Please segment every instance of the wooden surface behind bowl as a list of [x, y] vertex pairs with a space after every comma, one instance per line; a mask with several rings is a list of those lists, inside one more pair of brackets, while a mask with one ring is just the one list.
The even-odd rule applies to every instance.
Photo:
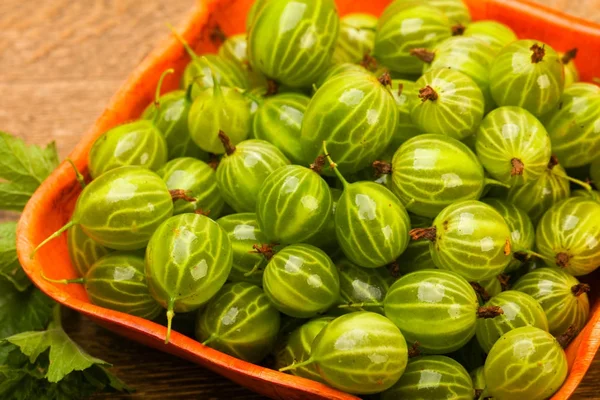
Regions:
[[[176, 21], [178, 17], [165, 16], [158, 1], [137, 2], [125, 1], [88, 7], [61, 7], [64, 0], [45, 5], [38, 2], [9, 0], [2, 5], [9, 10], [0, 14], [0, 25], [3, 29], [0, 39], [0, 86], [5, 94], [0, 101], [0, 128], [28, 138], [30, 142], [47, 142], [49, 135], [60, 138], [59, 147], [63, 156], [73, 147], [73, 142], [78, 140], [82, 125], [88, 127], [90, 115], [96, 115], [105, 104], [104, 99], [114, 91], [121, 77], [126, 76], [146, 49], [150, 47], [148, 38], [164, 36], [163, 21]], [[204, 370], [200, 370], [185, 363], [142, 347], [123, 345], [124, 340], [109, 334], [93, 325], [75, 320], [70, 323], [79, 339], [87, 339], [88, 346], [98, 350], [94, 354], [106, 358], [112, 348], [113, 359], [106, 359], [118, 365], [123, 379], [128, 380], [127, 371], [139, 379], [139, 383], [128, 381], [143, 391], [137, 395], [148, 399], [151, 393], [144, 393], [141, 384], [151, 390], [161, 387], [170, 393], [175, 382], [205, 381], [191, 384], [184, 389], [177, 383], [177, 389], [182, 395], [209, 397], [217, 396], [229, 398], [236, 393], [244, 397], [248, 392], [229, 386]], [[157, 368], [154, 375], [146, 367], [135, 369], [131, 366], [140, 365], [137, 351], [144, 351], [148, 361], [157, 357], [159, 362], [149, 363]], [[186, 1], [173, 1], [165, 10], [181, 16], [190, 5]], [[593, 6], [594, 1], [569, 3], [573, 7]], [[599, 392], [593, 378], [587, 393]], [[162, 370], [163, 362], [170, 367], [159, 374], [162, 379], [156, 379], [156, 371]], [[115, 42], [129, 44], [114, 47]], [[122, 358], [129, 351], [130, 359]], [[105, 347], [100, 347], [104, 338]], [[585, 385], [579, 390], [585, 392]], [[590, 373], [598, 372], [598, 367]]]

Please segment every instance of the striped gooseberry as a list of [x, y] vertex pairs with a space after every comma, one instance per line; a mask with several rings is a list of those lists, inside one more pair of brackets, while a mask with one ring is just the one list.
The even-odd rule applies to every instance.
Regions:
[[247, 35], [245, 34], [238, 34], [227, 37], [223, 44], [219, 47], [218, 54], [221, 58], [235, 62], [239, 66], [244, 70], [247, 75], [249, 87], [252, 88], [264, 87], [268, 84], [265, 76], [261, 73], [250, 68], [247, 50]]
[[[389, 288], [395, 280], [391, 273], [384, 267], [380, 268], [370, 269], [362, 268], [351, 262], [346, 259], [342, 259], [336, 263], [340, 281], [340, 304], [346, 304], [379, 302], [383, 301]], [[363, 307], [359, 307], [357, 311], [367, 311], [376, 312], [383, 315], [384, 311], [382, 306], [370, 306], [366, 305]], [[347, 309], [341, 309], [339, 310], [350, 311]]]
[[181, 87], [185, 90], [189, 90], [192, 99], [195, 99], [205, 89], [213, 87], [216, 82], [223, 86], [234, 88], [247, 89], [249, 86], [248, 78], [244, 69], [238, 64], [228, 58], [213, 54], [206, 54], [199, 57], [187, 41], [172, 28], [171, 29], [172, 33], [184, 48], [191, 60], [187, 65], [181, 79]]
[[422, 62], [409, 54], [413, 48], [430, 48], [439, 42], [448, 38], [452, 35], [452, 27], [450, 21], [443, 12], [431, 6], [411, 4], [403, 0], [397, 0], [387, 7], [379, 19], [376, 30], [374, 45], [373, 56], [379, 63], [395, 72], [403, 74], [419, 74], [422, 70]]
[[495, 198], [486, 198], [481, 201], [489, 205], [499, 212], [504, 219], [510, 231], [510, 238], [512, 258], [504, 270], [506, 273], [516, 271], [531, 255], [538, 255], [533, 250], [535, 239], [535, 229], [527, 213], [516, 206], [506, 201]]
[[343, 191], [337, 205], [335, 213], [335, 230], [338, 243], [346, 257], [355, 264], [367, 268], [375, 268], [384, 266], [395, 260], [407, 247], [409, 240], [410, 220], [408, 214], [400, 201], [390, 190], [383, 186], [373, 182], [363, 181], [352, 183], [346, 181], [328, 153], [324, 141], [323, 149], [331, 166], [334, 170], [343, 185]]
[[371, 53], [374, 45], [375, 29], [377, 25], [377, 17], [369, 14], [359, 13], [348, 14], [340, 18], [340, 24], [339, 33], [332, 59], [333, 63], [357, 63], [361, 61], [365, 55]]
[[600, 214], [600, 203], [590, 198], [577, 197], [567, 199], [553, 206], [544, 214], [536, 228], [536, 247], [548, 266], [559, 266], [572, 275], [577, 276], [585, 275], [590, 273], [600, 266]]
[[[334, 49], [339, 29], [339, 19], [334, 0], [282, 0], [264, 2], [254, 16], [248, 35], [248, 49], [249, 59], [252, 67], [260, 71], [270, 78], [289, 86], [298, 88], [309, 87], [328, 66]], [[281, 26], [281, 29], [274, 30], [273, 26]]]
[[473, 199], [478, 199], [481, 195], [485, 184], [490, 181], [485, 178], [483, 167], [475, 155], [466, 145], [445, 135], [431, 134], [422, 134], [406, 141], [395, 153], [392, 162], [392, 190], [410, 212], [420, 216], [433, 218], [445, 207], [457, 201]]
[[466, 344], [474, 335], [478, 308], [478, 300], [475, 292], [469, 283], [462, 277], [450, 271], [424, 269], [407, 274], [401, 277], [390, 287], [383, 303], [385, 315], [401, 330], [408, 343], [418, 342], [418, 349], [424, 353], [431, 354], [443, 354], [457, 350]]
[[405, 142], [411, 138], [416, 136], [422, 133], [417, 125], [412, 120], [411, 114], [412, 106], [410, 95], [412, 93], [416, 90], [414, 82], [403, 79], [393, 79], [391, 87], [398, 111], [398, 121], [396, 127], [396, 129], [389, 147], [395, 151]]
[[224, 202], [223, 197], [217, 185], [217, 179], [214, 171], [209, 165], [202, 161], [191, 157], [184, 157], [171, 160], [156, 173], [162, 177], [171, 193], [174, 198], [182, 197], [174, 201], [174, 215], [195, 212], [209, 213], [212, 219], [218, 218], [224, 206]]
[[476, 337], [482, 349], [488, 354], [492, 347], [497, 340], [508, 331], [524, 326], [531, 326], [539, 328], [545, 331], [549, 331], [548, 321], [544, 311], [538, 302], [532, 297], [522, 292], [514, 290], [510, 290], [499, 293], [486, 302], [484, 308], [499, 308], [501, 313], [492, 318], [478, 318], [476, 325]]
[[[420, 2], [441, 10], [448, 18], [452, 24], [466, 25], [471, 22], [471, 16], [468, 8], [462, 0], [427, 0]], [[456, 30], [456, 25], [453, 29], [453, 34], [458, 34], [461, 32]]]
[[67, 245], [71, 261], [79, 276], [84, 276], [90, 268], [98, 259], [111, 252], [111, 250], [97, 243], [88, 236], [85, 233], [80, 225], [76, 225], [67, 230]]
[[511, 186], [518, 186], [537, 179], [543, 174], [547, 167], [552, 151], [550, 138], [542, 123], [526, 110], [519, 107], [509, 106], [504, 106], [491, 111], [483, 120], [476, 134], [476, 150], [477, 156], [486, 170], [493, 178]]
[[589, 302], [587, 293], [590, 289], [589, 285], [580, 282], [574, 277], [558, 268], [538, 268], [522, 276], [513, 287], [513, 289], [528, 294], [539, 302], [546, 314], [549, 326], [549, 332], [554, 335], [563, 335], [572, 325], [577, 333], [584, 327], [589, 315]]
[[[433, 269], [437, 268], [433, 262], [429, 248], [429, 243], [426, 241], [413, 241], [411, 240], [406, 249], [390, 266], [392, 268], [392, 272], [397, 275], [404, 274], [424, 269]], [[422, 217], [413, 214], [409, 214], [412, 229], [419, 228], [427, 228], [432, 226], [433, 222], [430, 218]]]
[[345, 62], [347, 63], [339, 63], [331, 65], [319, 78], [316, 83], [316, 89], [317, 89], [330, 79], [338, 75], [348, 72], [356, 72], [363, 73], [367, 71], [362, 65], [356, 64]]
[[335, 76], [327, 81], [316, 92], [309, 104], [302, 123], [300, 140], [304, 155], [303, 161], [305, 164], [313, 161], [321, 152], [323, 140], [328, 142], [330, 152], [335, 158], [342, 173], [351, 173], [356, 172], [368, 166], [388, 147], [397, 123], [396, 103], [388, 86], [391, 81], [387, 73], [378, 79], [367, 71], [350, 71]]
[[253, 120], [253, 132], [256, 139], [266, 140], [271, 143], [280, 150], [287, 157], [294, 163], [300, 163], [303, 157], [300, 142], [300, 137], [301, 127], [305, 112], [310, 101], [309, 97], [303, 94], [297, 93], [283, 93], [266, 98], [259, 106]]
[[173, 204], [172, 197], [164, 181], [155, 173], [145, 168], [137, 166], [125, 166], [108, 171], [95, 179], [83, 189], [77, 201], [70, 221], [61, 228], [38, 245], [31, 255], [32, 258], [39, 249], [71, 227], [79, 225], [85, 234], [101, 246], [117, 250], [135, 250], [144, 248], [159, 225], [173, 214]]
[[596, 201], [600, 201], [600, 191], [594, 190], [578, 189], [571, 192], [571, 197], [582, 197], [591, 199]]
[[218, 224], [206, 216], [195, 214], [181, 214], [165, 220], [154, 232], [146, 250], [146, 260], [145, 271], [150, 292], [156, 301], [167, 310], [168, 327], [165, 343], [169, 342], [172, 320], [176, 312], [189, 312], [197, 309], [211, 299], [225, 283], [231, 269], [233, 253], [231, 243], [227, 234]]
[[264, 181], [258, 193], [256, 210], [258, 222], [262, 231], [271, 242], [290, 244], [307, 240], [326, 225], [332, 206], [331, 192], [327, 184], [316, 171], [297, 165], [288, 165], [279, 168], [271, 173]]
[[502, 273], [511, 259], [511, 233], [507, 224], [501, 214], [489, 205], [479, 201], [469, 200], [455, 202], [440, 212], [434, 220], [432, 227], [413, 229], [410, 233], [413, 240], [426, 239], [430, 241], [430, 250], [433, 261], [438, 268], [452, 271], [462, 276], [469, 281], [478, 281], [487, 279]]
[[150, 121], [142, 119], [117, 126], [104, 133], [95, 141], [89, 153], [89, 169], [91, 177], [95, 179], [106, 172], [122, 166], [141, 166], [155, 171], [162, 167], [167, 161], [168, 156], [167, 144], [162, 134], [154, 124]]
[[274, 171], [279, 168], [290, 164], [290, 162], [279, 149], [267, 141], [255, 139], [249, 139], [233, 145], [224, 132], [220, 132], [219, 136], [227, 152], [220, 161], [216, 171], [216, 178], [219, 190], [226, 202], [237, 212], [252, 212], [256, 210], [258, 193], [264, 180]]
[[168, 160], [181, 157], [193, 157], [204, 161], [208, 161], [208, 154], [197, 146], [191, 138], [187, 122], [190, 108], [192, 103], [189, 95], [189, 91], [177, 90], [161, 95], [157, 100], [159, 107], [156, 107], [155, 103], [150, 103], [143, 113], [141, 118], [152, 121], [163, 135], [165, 139], [168, 151]]
[[251, 29], [255, 19], [258, 13], [264, 5], [264, 4], [268, 2], [270, 0], [254, 0], [250, 8], [246, 17], [246, 32], [249, 32]]
[[566, 168], [576, 167], [591, 163], [600, 153], [600, 87], [590, 83], [576, 83], [566, 88], [560, 100], [559, 105], [555, 106], [545, 118], [545, 122], [552, 145], [552, 151], [557, 157], [561, 164]]
[[244, 282], [225, 284], [218, 293], [199, 311], [195, 334], [196, 338], [205, 345], [246, 361], [254, 363], [260, 362], [274, 347], [280, 327], [280, 314], [271, 303], [260, 287]]
[[408, 352], [404, 337], [399, 329], [388, 319], [376, 313], [368, 312], [353, 312], [339, 317], [328, 323], [315, 338], [311, 346], [311, 353], [308, 359], [280, 369], [284, 371], [314, 364], [322, 379], [329, 385], [348, 393], [363, 394], [379, 393], [387, 389], [397, 382], [403, 373], [407, 364]]
[[[335, 317], [329, 316], [322, 316], [324, 317], [315, 318], [306, 322], [291, 332], [287, 338], [283, 347], [276, 352], [275, 357], [275, 369], [283, 368], [294, 363], [301, 363], [309, 359], [311, 354], [311, 346], [315, 338]], [[291, 374], [324, 383], [317, 369], [315, 364], [309, 364], [289, 370]]]
[[275, 253], [270, 259], [263, 274], [263, 286], [265, 293], [278, 310], [287, 315], [298, 318], [310, 318], [326, 311], [338, 301], [340, 284], [338, 273], [336, 267], [326, 253], [314, 246], [306, 244], [292, 244]]
[[467, 25], [463, 33], [463, 36], [470, 37], [475, 37], [488, 43], [495, 53], [497, 53], [505, 46], [517, 40], [517, 36], [511, 28], [504, 24], [493, 20], [482, 20], [471, 23]]
[[563, 65], [565, 76], [565, 88], [579, 81], [579, 72], [573, 60], [576, 58], [578, 50], [577, 48], [573, 48], [563, 53], [560, 54], [560, 58]]
[[415, 83], [415, 89], [409, 94], [412, 107], [411, 116], [414, 123], [424, 132], [446, 135], [452, 138], [460, 140], [475, 133], [482, 119], [484, 113], [485, 103], [481, 89], [470, 77], [457, 70], [445, 68], [437, 68], [425, 72]]
[[250, 113], [250, 108], [247, 100], [236, 88], [222, 87], [218, 81], [213, 87], [202, 90], [196, 97], [190, 109], [188, 119], [188, 126], [192, 139], [202, 150], [216, 154], [224, 154], [225, 150], [219, 138], [219, 132], [226, 132], [233, 146], [244, 140], [250, 135], [252, 119]]
[[477, 85], [480, 89], [484, 98], [486, 111], [493, 109], [495, 105], [491, 96], [489, 76], [490, 66], [495, 56], [495, 52], [489, 44], [477, 37], [455, 36], [438, 43], [431, 51], [427, 49], [414, 49], [410, 52], [424, 63], [423, 73], [433, 69], [446, 68], [458, 71], [470, 77]]
[[547, 168], [538, 179], [529, 182], [520, 186], [514, 186], [510, 188], [505, 196], [501, 196], [527, 213], [535, 226], [544, 213], [548, 209], [554, 204], [559, 202], [569, 197], [571, 192], [569, 181], [563, 167], [557, 164], [555, 158], [551, 158]]
[[501, 50], [491, 66], [490, 77], [492, 97], [499, 106], [519, 106], [539, 117], [552, 109], [559, 102], [564, 86], [564, 77], [563, 66], [557, 53], [549, 46], [541, 42], [530, 40], [517, 40]]
[[327, 221], [323, 227], [308, 239], [305, 242], [325, 250], [330, 251], [338, 247], [335, 226], [335, 214], [339, 200], [342, 194], [342, 190], [335, 188], [330, 188], [332, 200], [332, 205], [330, 215], [327, 219]]
[[163, 308], [150, 295], [144, 271], [144, 261], [143, 252], [133, 253], [118, 251], [105, 255], [96, 261], [82, 278], [73, 279], [55, 280], [44, 278], [52, 282], [65, 284], [76, 283], [84, 284], [86, 292], [91, 303], [106, 308], [151, 320], [157, 317]]
[[[216, 221], [228, 235], [232, 245], [233, 257], [232, 268], [227, 279], [232, 282], [246, 282], [261, 286], [262, 282], [263, 271], [268, 262], [262, 254], [266, 251], [274, 251], [273, 246], [270, 246], [266, 237], [261, 231], [255, 213], [240, 213], [225, 216], [220, 218]], [[258, 250], [255, 249], [254, 245], [258, 246]]]
[[535, 400], [547, 399], [560, 388], [568, 373], [567, 359], [565, 353], [555, 338], [544, 330], [530, 326], [526, 326], [509, 331], [496, 342], [487, 356], [484, 368], [484, 376], [487, 395], [499, 399], [506, 399], [513, 398]]
[[474, 396], [473, 383], [469, 374], [463, 366], [451, 358], [440, 355], [427, 355], [410, 359], [402, 376], [397, 383], [381, 395], [381, 400], [412, 399], [430, 400], [449, 399], [458, 399], [471, 400]]

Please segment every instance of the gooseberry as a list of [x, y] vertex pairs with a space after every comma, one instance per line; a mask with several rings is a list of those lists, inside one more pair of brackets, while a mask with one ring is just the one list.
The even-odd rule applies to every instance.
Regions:
[[67, 230], [67, 245], [71, 262], [77, 271], [79, 276], [85, 276], [90, 267], [100, 258], [111, 252], [111, 250], [105, 247], [100, 245], [86, 235], [80, 225], [75, 225]]
[[[342, 259], [335, 264], [337, 268], [340, 280], [340, 304], [369, 303], [383, 301], [389, 288], [395, 280], [391, 273], [385, 268], [365, 269], [354, 264], [346, 259]], [[358, 311], [369, 311], [376, 312], [383, 315], [384, 311], [382, 306], [370, 306], [366, 305], [363, 307], [359, 307]], [[341, 309], [345, 311], [350, 309]]]
[[338, 38], [332, 58], [332, 61], [339, 64], [344, 63], [357, 63], [361, 61], [365, 55], [371, 53], [374, 45], [375, 29], [377, 25], [377, 18], [373, 15], [361, 13], [347, 14], [340, 19], [340, 25]]

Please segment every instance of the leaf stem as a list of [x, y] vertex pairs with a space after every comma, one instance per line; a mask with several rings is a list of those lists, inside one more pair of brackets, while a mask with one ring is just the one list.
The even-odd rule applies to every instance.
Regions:
[[284, 372], [289, 370], [296, 369], [296, 368], [308, 365], [314, 362], [314, 360], [312, 357], [300, 363], [294, 363], [290, 365], [279, 369], [279, 372]]
[[348, 185], [348, 183], [341, 173], [337, 167], [337, 165], [332, 159], [326, 148], [326, 141], [323, 141], [323, 151], [325, 156], [330, 164], [330, 166], [334, 171], [338, 178], [341, 182], [344, 188], [345, 189]]
[[73, 220], [70, 220], [70, 221], [43, 241], [36, 247], [30, 255], [30, 259], [34, 259], [35, 255], [38, 251], [41, 248], [49, 242], [54, 239], [58, 237], [67, 230], [75, 225], [79, 224]]
[[84, 284], [85, 282], [85, 278], [81, 277], [82, 278], [62, 279], [53, 279], [49, 278], [46, 276], [44, 271], [42, 269], [41, 274], [42, 278], [47, 281], [52, 283], [63, 284]]
[[587, 183], [575, 178], [573, 178], [556, 170], [557, 169], [552, 169], [551, 171], [554, 175], [562, 177], [573, 183], [574, 183], [580, 186], [587, 191], [591, 193], [592, 193], [592, 187]]
[[155, 124], [158, 117], [160, 105], [160, 94], [163, 82], [167, 75], [174, 73], [174, 69], [170, 68], [169, 68], [162, 73], [157, 84], [155, 91], [154, 104], [155, 112], [152, 121], [153, 124]]
[[79, 183], [82, 189], [85, 189], [86, 185], [85, 179], [76, 166], [73, 160], [69, 158], [66, 158], [66, 161], [70, 164], [74, 171], [76, 178], [76, 179]]
[[172, 328], [172, 321], [175, 315], [174, 310], [173, 312], [175, 299], [174, 298], [170, 298], [168, 304], [166, 316], [167, 316], [167, 333], [165, 339], [165, 344], [168, 344], [170, 340], [170, 336]]

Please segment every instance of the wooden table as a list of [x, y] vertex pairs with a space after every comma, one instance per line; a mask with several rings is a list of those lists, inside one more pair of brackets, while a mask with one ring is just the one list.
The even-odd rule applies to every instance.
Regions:
[[[56, 139], [61, 157], [65, 157], [78, 141], [80, 137], [100, 114], [108, 101], [130, 72], [161, 38], [169, 34], [164, 22], [177, 23], [193, 5], [193, 0], [87, 0], [83, 1], [63, 0], [1, 0], [0, 6], [0, 129], [24, 138], [30, 143], [44, 144]], [[114, 373], [138, 390], [132, 396], [96, 396], [97, 398], [150, 399], [248, 399], [260, 397], [203, 368], [169, 355], [144, 347], [115, 335], [72, 313], [67, 320], [68, 331], [85, 350], [115, 365]], [[600, 399], [600, 357], [598, 356], [574, 397], [578, 399]], [[600, 20], [600, 0], [575, 1], [545, 0], [545, 3], [565, 8], [570, 12]], [[0, 219], [13, 218], [13, 214], [0, 214]]]

